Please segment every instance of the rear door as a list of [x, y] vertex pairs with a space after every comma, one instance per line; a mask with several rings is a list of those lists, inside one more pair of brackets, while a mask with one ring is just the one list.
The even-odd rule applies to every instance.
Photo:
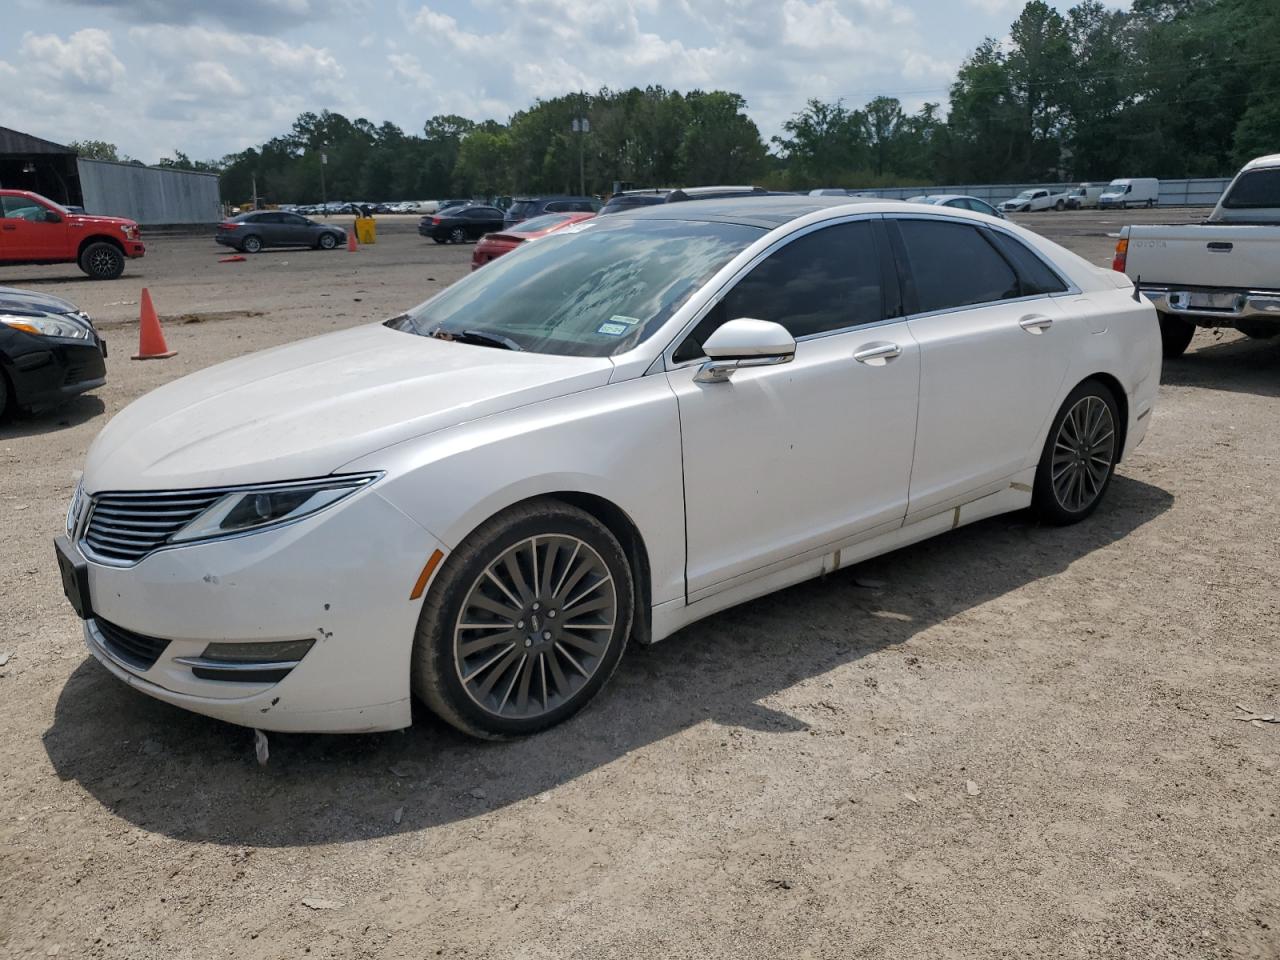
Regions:
[[[878, 217], [823, 226], [783, 243], [746, 271], [673, 351], [667, 376], [679, 402], [685, 480], [688, 598], [691, 603], [766, 573], [769, 567], [860, 535], [896, 528], [906, 513], [919, 381], [919, 355], [900, 310], [897, 286]], [[694, 378], [702, 362], [701, 343], [725, 321], [747, 317], [785, 325], [798, 342], [792, 362], [737, 370], [727, 382], [699, 383]]]
[[1052, 412], [1083, 328], [1062, 312], [1052, 294], [1067, 291], [1068, 285], [1035, 253], [1009, 234], [967, 222], [925, 217], [899, 217], [888, 222], [904, 273], [909, 329], [921, 352], [921, 384], [916, 446], [910, 486], [909, 517], [926, 515], [998, 489], [1039, 454], [1039, 439]]

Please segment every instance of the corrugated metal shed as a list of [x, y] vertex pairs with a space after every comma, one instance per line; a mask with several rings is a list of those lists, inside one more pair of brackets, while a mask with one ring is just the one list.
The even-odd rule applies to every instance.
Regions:
[[0, 126], [0, 154], [51, 154], [74, 155], [75, 151], [68, 147], [5, 127]]
[[86, 213], [131, 218], [143, 225], [197, 224], [213, 223], [222, 219], [218, 178], [216, 174], [80, 158], [77, 162]]

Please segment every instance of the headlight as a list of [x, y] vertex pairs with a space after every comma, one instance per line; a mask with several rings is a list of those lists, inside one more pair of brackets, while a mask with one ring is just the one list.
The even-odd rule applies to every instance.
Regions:
[[296, 521], [329, 507], [377, 479], [381, 474], [336, 477], [323, 480], [267, 485], [227, 493], [170, 538], [171, 543], [185, 542], [229, 536], [258, 531]]
[[139, 235], [139, 228], [135, 225], [121, 225], [120, 228], [127, 238], [136, 240]]
[[89, 339], [90, 333], [88, 328], [67, 318], [49, 315], [35, 316], [0, 314], [0, 322], [8, 326], [36, 336], [50, 336], [74, 339]]

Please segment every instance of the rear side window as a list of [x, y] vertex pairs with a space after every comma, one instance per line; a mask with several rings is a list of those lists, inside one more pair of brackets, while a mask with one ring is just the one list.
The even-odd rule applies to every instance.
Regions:
[[1067, 288], [1065, 282], [1038, 256], [1020, 241], [998, 230], [992, 230], [987, 235], [1008, 260], [1013, 264], [1019, 275], [1022, 295], [1027, 296], [1064, 292]]
[[1222, 202], [1225, 208], [1235, 209], [1280, 208], [1280, 169], [1273, 170], [1257, 170], [1240, 176]]
[[902, 219], [897, 222], [904, 245], [917, 298], [917, 312], [929, 312], [1014, 298], [1021, 295], [1018, 275], [975, 226], [939, 221]]
[[508, 215], [514, 218], [520, 218], [530, 216], [535, 212], [537, 205], [536, 201], [523, 200], [525, 201], [515, 201], [507, 211]]
[[677, 363], [702, 356], [702, 344], [720, 325], [732, 319], [749, 318], [772, 321], [782, 325], [796, 338], [876, 322], [884, 318], [880, 258], [871, 221], [857, 221], [823, 228], [792, 241], [766, 258], [732, 288], [698, 325], [672, 357]]

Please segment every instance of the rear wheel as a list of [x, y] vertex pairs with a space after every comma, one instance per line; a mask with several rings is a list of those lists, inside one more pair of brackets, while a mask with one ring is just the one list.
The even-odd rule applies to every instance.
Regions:
[[1186, 319], [1160, 312], [1159, 319], [1163, 358], [1172, 359], [1182, 356], [1190, 344], [1196, 329], [1195, 325]]
[[241, 242], [241, 248], [244, 252], [251, 253], [255, 253], [260, 252], [263, 247], [263, 243], [260, 237], [256, 235], [248, 235]]
[[105, 280], [113, 280], [119, 278], [124, 271], [125, 259], [122, 251], [113, 244], [104, 241], [90, 244], [84, 249], [79, 259], [79, 265], [83, 272], [94, 279]]
[[502, 740], [535, 733], [568, 718], [598, 693], [620, 661], [630, 631], [633, 608], [633, 580], [623, 549], [611, 532], [590, 514], [558, 500], [546, 499], [514, 507], [483, 524], [449, 557], [432, 585], [420, 616], [413, 652], [412, 677], [414, 691], [442, 719], [468, 734]]
[[1065, 202], [1059, 198], [1056, 202], [1054, 207], [1056, 211], [1060, 212], [1064, 210], [1066, 206]]
[[1058, 525], [1074, 523], [1087, 518], [1098, 506], [1110, 482], [1119, 453], [1119, 417], [1117, 405], [1110, 389], [1097, 380], [1086, 380], [1072, 391], [1063, 404], [1050, 429], [1038, 468], [1033, 489], [1033, 509], [1044, 521]]
[[1280, 335], [1280, 322], [1273, 320], [1241, 320], [1236, 322], [1236, 328], [1248, 337], [1255, 339], [1269, 339]]
[[464, 229], [460, 227], [454, 227], [449, 233], [449, 241], [452, 243], [463, 243], [466, 239], [466, 233]]

